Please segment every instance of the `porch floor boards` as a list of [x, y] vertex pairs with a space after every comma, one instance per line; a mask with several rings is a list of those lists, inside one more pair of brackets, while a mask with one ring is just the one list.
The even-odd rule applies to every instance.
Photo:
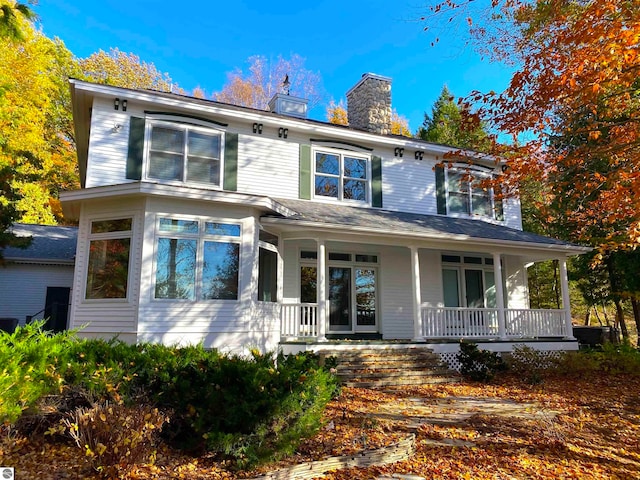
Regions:
[[458, 374], [442, 363], [440, 356], [429, 349], [405, 347], [397, 348], [360, 348], [356, 350], [349, 350], [333, 349], [329, 347], [318, 351], [322, 358], [335, 357], [337, 362], [336, 368], [338, 376], [344, 386], [364, 388], [380, 388], [398, 386], [454, 382], [459, 380]]

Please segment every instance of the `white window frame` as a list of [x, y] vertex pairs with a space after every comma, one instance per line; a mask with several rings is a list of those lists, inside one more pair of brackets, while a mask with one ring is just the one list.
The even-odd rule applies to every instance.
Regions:
[[[222, 128], [217, 128], [207, 122], [195, 119], [191, 119], [187, 122], [180, 117], [176, 117], [168, 115], [155, 115], [146, 117], [145, 122], [144, 156], [143, 169], [143, 177], [146, 181], [179, 185], [189, 185], [194, 184], [201, 188], [204, 187], [214, 189], [223, 189], [224, 181], [224, 170], [225, 136], [226, 130]], [[181, 130], [185, 132], [183, 148], [183, 171], [181, 180], [168, 180], [151, 177], [149, 176], [151, 143], [152, 130], [154, 126], [163, 127], [176, 130]], [[219, 163], [220, 167], [219, 178], [218, 184], [207, 182], [200, 182], [192, 180], [187, 180], [188, 164], [188, 153], [187, 149], [188, 141], [188, 133], [191, 131], [198, 132], [210, 135], [219, 135], [220, 139]]]
[[[104, 302], [115, 303], [128, 303], [131, 296], [132, 282], [132, 268], [133, 232], [136, 220], [135, 215], [127, 214], [104, 217], [93, 217], [88, 219], [87, 230], [87, 241], [86, 264], [84, 270], [84, 277], [82, 291], [82, 303], [88, 303]], [[127, 286], [124, 298], [87, 298], [87, 285], [89, 277], [89, 264], [91, 241], [112, 240], [118, 240], [120, 239], [129, 239], [129, 254], [127, 274]], [[119, 231], [96, 233], [91, 233], [91, 230], [93, 222], [106, 222], [126, 219], [131, 219], [131, 229], [126, 231]]]
[[[489, 188], [488, 193], [489, 207], [491, 211], [491, 215], [484, 215], [473, 212], [473, 192], [472, 183], [475, 178], [481, 181], [491, 179], [494, 175], [490, 172], [472, 168], [468, 166], [457, 166], [455, 165], [450, 168], [445, 169], [446, 210], [448, 216], [457, 217], [479, 217], [493, 220], [497, 220], [496, 215], [494, 188]], [[465, 180], [468, 189], [466, 201], [467, 212], [452, 212], [450, 206], [450, 194], [449, 183], [451, 172], [471, 177]]]
[[[185, 215], [157, 214], [154, 225], [154, 242], [152, 279], [150, 293], [152, 302], [173, 303], [177, 302], [184, 303], [196, 303], [227, 302], [236, 303], [241, 300], [242, 286], [242, 278], [243, 222], [239, 219], [200, 217]], [[156, 290], [158, 259], [158, 247], [160, 238], [173, 238], [191, 240], [196, 240], [196, 249], [194, 299], [172, 298], [156, 298], [155, 294]], [[238, 290], [237, 299], [202, 299], [203, 284], [204, 252], [204, 243], [207, 241], [234, 243], [239, 246], [238, 261]], [[198, 233], [160, 231], [160, 219], [191, 221], [197, 222], [198, 228]], [[239, 226], [240, 232], [238, 236], [211, 234], [205, 233], [206, 223], [228, 224]]]
[[[350, 150], [328, 147], [318, 146], [312, 148], [312, 199], [331, 202], [341, 202], [359, 205], [370, 205], [372, 196], [371, 191], [372, 174], [371, 169], [371, 154], [358, 152]], [[337, 155], [339, 158], [339, 169], [340, 173], [338, 175], [317, 173], [317, 154], [325, 153], [331, 155]], [[344, 157], [349, 157], [366, 161], [366, 178], [362, 179], [353, 177], [348, 177], [344, 175]], [[316, 175], [323, 177], [338, 178], [338, 197], [325, 196], [316, 194]], [[344, 199], [344, 186], [345, 180], [353, 180], [365, 182], [365, 200]]]

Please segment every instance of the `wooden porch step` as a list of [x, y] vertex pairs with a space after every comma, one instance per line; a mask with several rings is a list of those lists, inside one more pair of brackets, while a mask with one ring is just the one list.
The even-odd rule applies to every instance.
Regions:
[[352, 386], [364, 388], [370, 388], [450, 382], [457, 380], [457, 374], [442, 363], [440, 356], [429, 349], [416, 347], [396, 348], [370, 348], [357, 346], [352, 349], [341, 350], [335, 349], [325, 349], [317, 353], [323, 358], [335, 357], [337, 374], [344, 386]]

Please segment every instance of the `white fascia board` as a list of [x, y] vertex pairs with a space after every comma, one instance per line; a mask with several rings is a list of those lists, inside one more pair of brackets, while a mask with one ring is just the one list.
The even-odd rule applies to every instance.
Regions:
[[[377, 144], [378, 146], [397, 147], [413, 150], [421, 150], [436, 155], [443, 155], [451, 152], [460, 151], [467, 154], [472, 158], [477, 157], [480, 153], [441, 145], [428, 143], [407, 137], [389, 137], [329, 124], [315, 124], [313, 120], [302, 120], [266, 111], [264, 112], [242, 110], [238, 107], [218, 104], [205, 104], [198, 99], [187, 97], [183, 98], [167, 97], [168, 92], [160, 92], [156, 95], [152, 92], [148, 92], [92, 83], [71, 79], [70, 81], [74, 89], [83, 91], [96, 96], [125, 96], [129, 99], [199, 113], [205, 113], [227, 117], [246, 122], [257, 122], [272, 126], [284, 127], [300, 132], [306, 132], [311, 135], [324, 135], [336, 140], [344, 140]], [[480, 158], [485, 161], [494, 162], [495, 158], [487, 155]]]
[[160, 184], [145, 182], [137, 182], [123, 184], [88, 188], [66, 192], [61, 192], [60, 199], [63, 204], [68, 204], [89, 200], [101, 199], [126, 196], [135, 196], [144, 195], [173, 197], [183, 199], [216, 202], [262, 208], [283, 215], [295, 215], [293, 211], [268, 197], [205, 189], [191, 187]]
[[395, 239], [397, 245], [400, 238], [407, 240], [407, 245], [419, 245], [415, 242], [430, 240], [453, 242], [472, 242], [474, 246], [481, 246], [489, 248], [504, 247], [549, 253], [551, 251], [557, 252], [559, 256], [571, 256], [589, 252], [592, 248], [572, 245], [557, 245], [494, 239], [483, 239], [464, 235], [439, 233], [421, 234], [413, 232], [400, 232], [396, 230], [387, 230], [377, 227], [371, 227], [336, 225], [331, 225], [310, 221], [292, 220], [284, 218], [277, 218], [263, 217], [260, 222], [267, 224], [296, 226], [314, 230], [319, 233], [333, 233], [364, 234], [368, 236], [391, 237]]

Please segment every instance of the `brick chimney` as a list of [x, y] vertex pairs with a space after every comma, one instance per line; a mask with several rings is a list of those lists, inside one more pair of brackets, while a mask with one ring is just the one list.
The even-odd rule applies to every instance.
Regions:
[[351, 127], [379, 134], [391, 134], [391, 78], [378, 75], [371, 73], [365, 73], [355, 86], [350, 89], [347, 93], [347, 102], [348, 122]]

